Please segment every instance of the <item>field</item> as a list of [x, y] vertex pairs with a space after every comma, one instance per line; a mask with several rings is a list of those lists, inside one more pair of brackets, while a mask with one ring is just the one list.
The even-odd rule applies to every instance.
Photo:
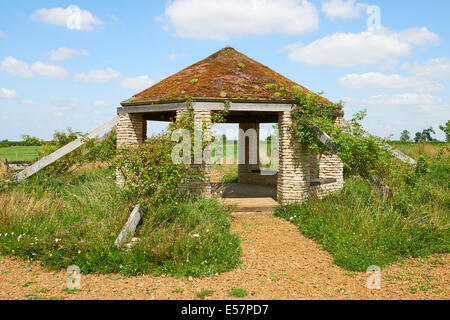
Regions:
[[[360, 178], [348, 174], [342, 191], [321, 200], [311, 199], [300, 205], [280, 206], [273, 215], [252, 215], [234, 216], [216, 200], [195, 200], [145, 208], [144, 221], [138, 228], [136, 236], [141, 239], [131, 250], [119, 250], [112, 245], [136, 202], [134, 195], [116, 186], [114, 181], [115, 169], [91, 164], [58, 177], [43, 172], [19, 185], [9, 185], [0, 190], [0, 297], [27, 299], [135, 298], [142, 299], [228, 299], [243, 295], [245, 299], [430, 299], [448, 299], [450, 228], [450, 163], [448, 154], [438, 155], [444, 144], [433, 143], [415, 144], [394, 142], [395, 147], [417, 159], [422, 155], [426, 160], [426, 171], [397, 189], [393, 199], [385, 201]], [[84, 276], [83, 291], [69, 292], [61, 290], [61, 279], [65, 280], [65, 268], [72, 264], [79, 265]], [[369, 265], [381, 266], [383, 274], [383, 290], [371, 293], [365, 288], [366, 270]], [[225, 166], [213, 166], [217, 181], [236, 181], [236, 164]], [[17, 156], [14, 160], [26, 160], [33, 149], [8, 148], [9, 155], [13, 149]], [[23, 279], [23, 284], [18, 284], [12, 279]], [[232, 142], [228, 148], [237, 154]], [[11, 288], [10, 283], [16, 283], [16, 289]]]
[[35, 161], [38, 157], [39, 153], [43, 150], [41, 146], [18, 146], [16, 147], [12, 147], [0, 148], [0, 162], [4, 162], [6, 158], [9, 161]]

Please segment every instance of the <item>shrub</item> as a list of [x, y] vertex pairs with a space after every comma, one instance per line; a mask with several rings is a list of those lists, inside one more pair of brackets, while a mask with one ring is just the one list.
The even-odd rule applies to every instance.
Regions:
[[121, 273], [126, 275], [147, 274], [170, 274], [178, 276], [191, 276], [202, 277], [233, 269], [240, 261], [240, 248], [238, 238], [230, 233], [230, 212], [226, 210], [215, 200], [209, 199], [179, 203], [173, 202], [160, 206], [145, 207], [142, 225], [138, 229], [136, 235], [140, 240], [129, 250], [119, 250], [114, 245], [114, 241], [128, 218], [130, 213], [137, 201], [137, 197], [129, 190], [117, 187], [114, 178], [114, 169], [93, 168], [83, 171], [79, 170], [63, 176], [52, 176], [41, 172], [11, 189], [0, 194], [0, 253], [4, 255], [17, 255], [27, 259], [40, 261], [43, 265], [56, 270], [64, 269], [71, 265], [78, 265], [83, 273]]
[[359, 178], [348, 178], [342, 191], [322, 199], [311, 199], [299, 205], [282, 206], [275, 211], [277, 215], [297, 225], [304, 235], [313, 239], [322, 244], [325, 249], [330, 252], [337, 264], [350, 270], [363, 271], [370, 265], [386, 266], [402, 258], [426, 256], [435, 253], [449, 253], [449, 218], [448, 214], [450, 207], [448, 176], [449, 169], [448, 155], [446, 160], [437, 163], [428, 159], [429, 172], [398, 164], [388, 175], [393, 187], [393, 197], [385, 200]]

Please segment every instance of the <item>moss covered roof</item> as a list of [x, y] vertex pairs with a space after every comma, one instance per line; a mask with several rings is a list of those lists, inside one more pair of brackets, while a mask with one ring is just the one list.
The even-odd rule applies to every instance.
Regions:
[[246, 99], [253, 100], [271, 100], [278, 101], [283, 100], [283, 96], [279, 96], [275, 91], [266, 89], [267, 84], [285, 85], [288, 89], [297, 86], [301, 87], [305, 92], [309, 92], [307, 89], [267, 67], [230, 47], [226, 47], [206, 58], [165, 79], [149, 88], [135, 95], [122, 103], [138, 103], [174, 100], [179, 100], [187, 97], [198, 98]]

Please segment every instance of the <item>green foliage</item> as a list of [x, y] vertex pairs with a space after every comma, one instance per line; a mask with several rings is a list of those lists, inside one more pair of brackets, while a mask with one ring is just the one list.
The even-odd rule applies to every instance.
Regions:
[[448, 176], [449, 172], [449, 164], [448, 159], [439, 165], [428, 159], [429, 172], [416, 171], [414, 167], [399, 166], [394, 174], [398, 176], [394, 196], [386, 201], [359, 178], [348, 178], [342, 191], [322, 199], [310, 199], [300, 205], [281, 206], [275, 214], [297, 225], [304, 235], [317, 241], [331, 254], [338, 265], [350, 270], [365, 271], [368, 266], [373, 265], [384, 267], [403, 258], [425, 256], [435, 253], [448, 253], [450, 248], [449, 218], [448, 214], [450, 207]]
[[[49, 174], [57, 175], [66, 173], [70, 170], [89, 162], [105, 162], [111, 165], [113, 162], [116, 152], [116, 135], [115, 130], [113, 130], [101, 139], [89, 139], [85, 138], [85, 144], [61, 158], [46, 168], [44, 170]], [[87, 137], [80, 132], [75, 132], [69, 127], [66, 132], [55, 132], [51, 141], [42, 143], [44, 151], [41, 155], [41, 157], [45, 157], [72, 142], [80, 138]]]
[[442, 125], [438, 128], [445, 133], [446, 137], [446, 142], [449, 143], [450, 141], [450, 120], [448, 120], [445, 125]]
[[435, 134], [435, 132], [433, 128], [431, 127], [427, 129], [425, 129], [421, 132], [417, 132], [414, 139], [415, 142], [423, 142], [427, 141], [430, 142], [435, 140], [432, 136], [432, 134]]
[[247, 66], [243, 63], [239, 63], [238, 66], [241, 70], [242, 69], [246, 67]]
[[196, 79], [191, 79], [189, 82], [189, 84], [194, 84], [198, 83], [199, 80], [195, 78]]
[[204, 287], [201, 291], [196, 294], [197, 298], [201, 300], [204, 300], [206, 297], [211, 296], [215, 293], [214, 292], [213, 290], [204, 289]]
[[232, 288], [230, 292], [231, 296], [238, 298], [243, 298], [247, 296], [248, 294], [248, 293], [245, 289], [237, 288]]
[[25, 146], [40, 146], [42, 145], [44, 141], [43, 141], [38, 138], [27, 135], [21, 135], [21, 137], [23, 141]]
[[[126, 186], [136, 193], [145, 201], [149, 201], [153, 203], [161, 203], [173, 199], [179, 200], [188, 198], [192, 196], [191, 191], [187, 186], [203, 179], [201, 173], [191, 169], [190, 165], [173, 163], [171, 156], [171, 151], [176, 144], [171, 139], [171, 134], [167, 132], [148, 138], [145, 143], [135, 146], [127, 147], [123, 147], [118, 150], [118, 155], [116, 163], [118, 168], [125, 179]], [[188, 189], [180, 189], [179, 186], [183, 184]]]
[[240, 249], [238, 237], [230, 233], [231, 215], [227, 210], [215, 200], [210, 199], [182, 202], [170, 202], [160, 206], [145, 206], [143, 221], [134, 235], [140, 239], [130, 250], [118, 250], [114, 245], [114, 241], [125, 223], [138, 200], [136, 195], [129, 190], [117, 187], [115, 183], [115, 172], [113, 168], [101, 169], [81, 169], [73, 172], [69, 175], [53, 176], [41, 172], [6, 191], [0, 198], [0, 255], [15, 255], [40, 262], [45, 266], [55, 270], [65, 269], [71, 265], [78, 265], [83, 273], [120, 273], [126, 275], [149, 274], [171, 274], [177, 276], [203, 277], [230, 270], [240, 263]]
[[404, 130], [401, 132], [400, 141], [407, 142], [411, 141], [411, 139], [410, 134], [408, 130]]

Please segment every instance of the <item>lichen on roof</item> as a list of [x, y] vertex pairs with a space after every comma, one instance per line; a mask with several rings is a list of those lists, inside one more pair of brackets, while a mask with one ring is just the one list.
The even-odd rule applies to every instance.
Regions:
[[275, 94], [273, 90], [269, 90], [265, 87], [269, 84], [274, 84], [288, 88], [302, 89], [307, 94], [309, 90], [256, 61], [230, 47], [226, 47], [206, 58], [165, 79], [149, 88], [135, 95], [123, 103], [137, 103], [163, 101], [177, 100], [181, 100], [186, 97], [203, 98], [242, 99], [259, 100], [282, 100], [286, 98], [283, 95]]

